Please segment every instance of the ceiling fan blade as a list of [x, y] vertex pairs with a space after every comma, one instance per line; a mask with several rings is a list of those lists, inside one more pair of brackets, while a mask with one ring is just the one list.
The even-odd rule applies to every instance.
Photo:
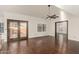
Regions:
[[46, 19], [51, 18], [49, 17], [51, 16], [47, 15]]
[[42, 18], [45, 20], [46, 20], [49, 18], [47, 17]]
[[60, 16], [55, 16], [58, 18]]

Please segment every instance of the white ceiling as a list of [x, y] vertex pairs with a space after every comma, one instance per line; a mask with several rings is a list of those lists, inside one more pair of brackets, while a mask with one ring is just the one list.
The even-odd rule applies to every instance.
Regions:
[[79, 16], [79, 5], [55, 5], [58, 7], [74, 15]]
[[[41, 18], [45, 18], [47, 15], [48, 14], [48, 6], [47, 5], [0, 5], [0, 12], [12, 12], [12, 13], [20, 13], [20, 14], [26, 14], [26, 15], [34, 16], [34, 17], [41, 17]], [[57, 13], [58, 14], [58, 12], [57, 11], [59, 11], [59, 8], [63, 9], [68, 12], [74, 15], [79, 16], [79, 5], [56, 5], [54, 6], [52, 5], [52, 12], [51, 12], [53, 14], [55, 13], [56, 14]], [[54, 7], [57, 6], [57, 7]], [[56, 8], [59, 7], [59, 8]]]
[[[36, 17], [42, 17], [42, 18], [47, 16], [48, 12], [48, 6], [46, 5], [0, 5], [0, 12], [10, 12], [17, 13], [24, 14]], [[52, 9], [52, 13], [53, 15], [53, 11], [57, 8], [55, 6], [52, 6], [53, 10]], [[57, 10], [58, 10], [59, 9], [57, 9]]]

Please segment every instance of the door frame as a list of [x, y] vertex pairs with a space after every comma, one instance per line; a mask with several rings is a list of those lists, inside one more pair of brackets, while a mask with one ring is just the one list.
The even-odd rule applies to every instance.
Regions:
[[[7, 43], [10, 44], [8, 43], [12, 41], [9, 40], [9, 31], [10, 33], [9, 26], [9, 22], [11, 21], [18, 22], [18, 25], [20, 25], [19, 22], [26, 22], [27, 26], [27, 30], [26, 31], [27, 33], [26, 34], [27, 36], [25, 40], [29, 41], [28, 40], [28, 21], [20, 20], [19, 20], [7, 19]], [[20, 34], [19, 36], [20, 32], [19, 34], [20, 30], [18, 30], [18, 35], [20, 38]], [[18, 27], [19, 29], [21, 28], [19, 27]], [[18, 41], [20, 41], [19, 39]]]
[[66, 22], [67, 24], [67, 32], [66, 30], [67, 36], [66, 35], [67, 40], [66, 38], [67, 49], [68, 47], [68, 20], [64, 20], [66, 21], [61, 21], [55, 22], [55, 48], [57, 52], [57, 46], [58, 48], [57, 44], [58, 45], [57, 41], [58, 43], [57, 34], [57, 23], [61, 23]]

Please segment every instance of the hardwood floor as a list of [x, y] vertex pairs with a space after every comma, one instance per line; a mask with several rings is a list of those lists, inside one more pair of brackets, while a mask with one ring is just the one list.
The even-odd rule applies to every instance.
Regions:
[[[14, 42], [10, 43], [10, 46], [2, 49], [0, 52], [0, 53], [5, 54], [53, 54], [64, 53], [68, 54], [67, 53], [69, 54], [72, 53], [70, 54], [75, 53], [79, 53], [79, 42], [74, 41], [70, 41], [69, 39], [68, 44], [68, 48], [66, 50], [62, 50], [61, 52], [59, 51], [58, 53], [55, 48], [54, 38], [52, 37], [46, 36], [48, 37], [42, 37], [29, 39], [28, 44], [27, 46], [27, 41], [26, 40], [18, 42]], [[8, 51], [7, 49], [8, 47]], [[4, 46], [5, 46], [5, 45], [4, 44]], [[64, 52], [63, 53], [63, 51], [64, 51]]]
[[68, 50], [67, 53], [74, 54], [79, 54], [79, 41], [77, 41], [69, 40], [68, 46]]
[[23, 53], [28, 54], [26, 53], [33, 54], [42, 54], [55, 53], [54, 48], [54, 43], [52, 39], [52, 37], [42, 37], [38, 38], [35, 38], [29, 39], [28, 46], [26, 41], [21, 41], [17, 43], [18, 42], [14, 43], [11, 43], [9, 49], [9, 53], [19, 53], [23, 54], [21, 53], [25, 54]]

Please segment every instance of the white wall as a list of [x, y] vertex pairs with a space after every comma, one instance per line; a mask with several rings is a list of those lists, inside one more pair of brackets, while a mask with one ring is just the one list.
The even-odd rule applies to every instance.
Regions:
[[65, 16], [64, 14], [66, 20], [67, 18], [68, 21], [68, 36], [69, 40], [79, 41], [79, 26], [78, 28], [79, 24], [79, 17], [68, 13], [66, 12], [64, 12]]
[[79, 17], [71, 14], [64, 11], [60, 12], [62, 13], [60, 21], [61, 20], [68, 20], [68, 39], [70, 40], [79, 41], [79, 26], [78, 28], [79, 24]]
[[69, 39], [77, 41], [79, 41], [79, 17], [73, 16], [69, 16], [70, 20], [69, 18]]
[[[29, 26], [28, 30], [29, 28], [29, 38], [41, 36], [52, 35], [50, 36], [55, 36], [55, 22], [60, 21], [68, 20], [69, 21], [69, 25], [68, 29], [69, 27], [68, 32], [68, 39], [72, 40], [79, 41], [79, 26], [78, 28], [79, 24], [79, 17], [73, 15], [66, 12], [62, 10], [59, 10], [59, 12], [57, 7], [57, 11], [55, 11], [58, 16], [59, 14], [59, 18], [50, 20], [51, 21], [47, 20], [46, 20], [39, 18], [26, 15], [18, 14], [14, 13], [10, 13], [6, 12], [0, 14], [0, 21], [4, 22], [4, 26], [5, 24], [4, 28], [5, 28], [3, 35], [3, 38], [6, 42], [7, 38], [7, 26], [6, 28], [7, 24], [7, 19], [21, 20], [28, 21], [29, 23], [28, 28]], [[40, 24], [38, 23], [47, 24], [47, 29], [46, 30], [48, 31], [44, 32], [37, 32], [37, 24]]]
[[[4, 27], [5, 29], [3, 34], [3, 38], [6, 42], [7, 38], [7, 19], [20, 20], [28, 21], [28, 30], [29, 30], [28, 32], [29, 36], [28, 34], [29, 38], [43, 36], [47, 36], [48, 35], [48, 31], [49, 27], [48, 29], [49, 25], [48, 22], [49, 24], [49, 21], [39, 18], [26, 15], [19, 14], [13, 13], [4, 12], [3, 15], [4, 16], [2, 20], [3, 20], [4, 24]], [[47, 26], [46, 32], [37, 32], [37, 24], [41, 24], [39, 23], [44, 24], [46, 24]]]
[[79, 26], [78, 28], [79, 24], [79, 17], [71, 14], [65, 11], [61, 10], [57, 11], [57, 12], [61, 13], [59, 14], [60, 18], [56, 19], [51, 21], [49, 25], [50, 25], [50, 28], [49, 35], [54, 36], [55, 36], [55, 22], [60, 21], [68, 20], [68, 39], [70, 40], [79, 41]]

